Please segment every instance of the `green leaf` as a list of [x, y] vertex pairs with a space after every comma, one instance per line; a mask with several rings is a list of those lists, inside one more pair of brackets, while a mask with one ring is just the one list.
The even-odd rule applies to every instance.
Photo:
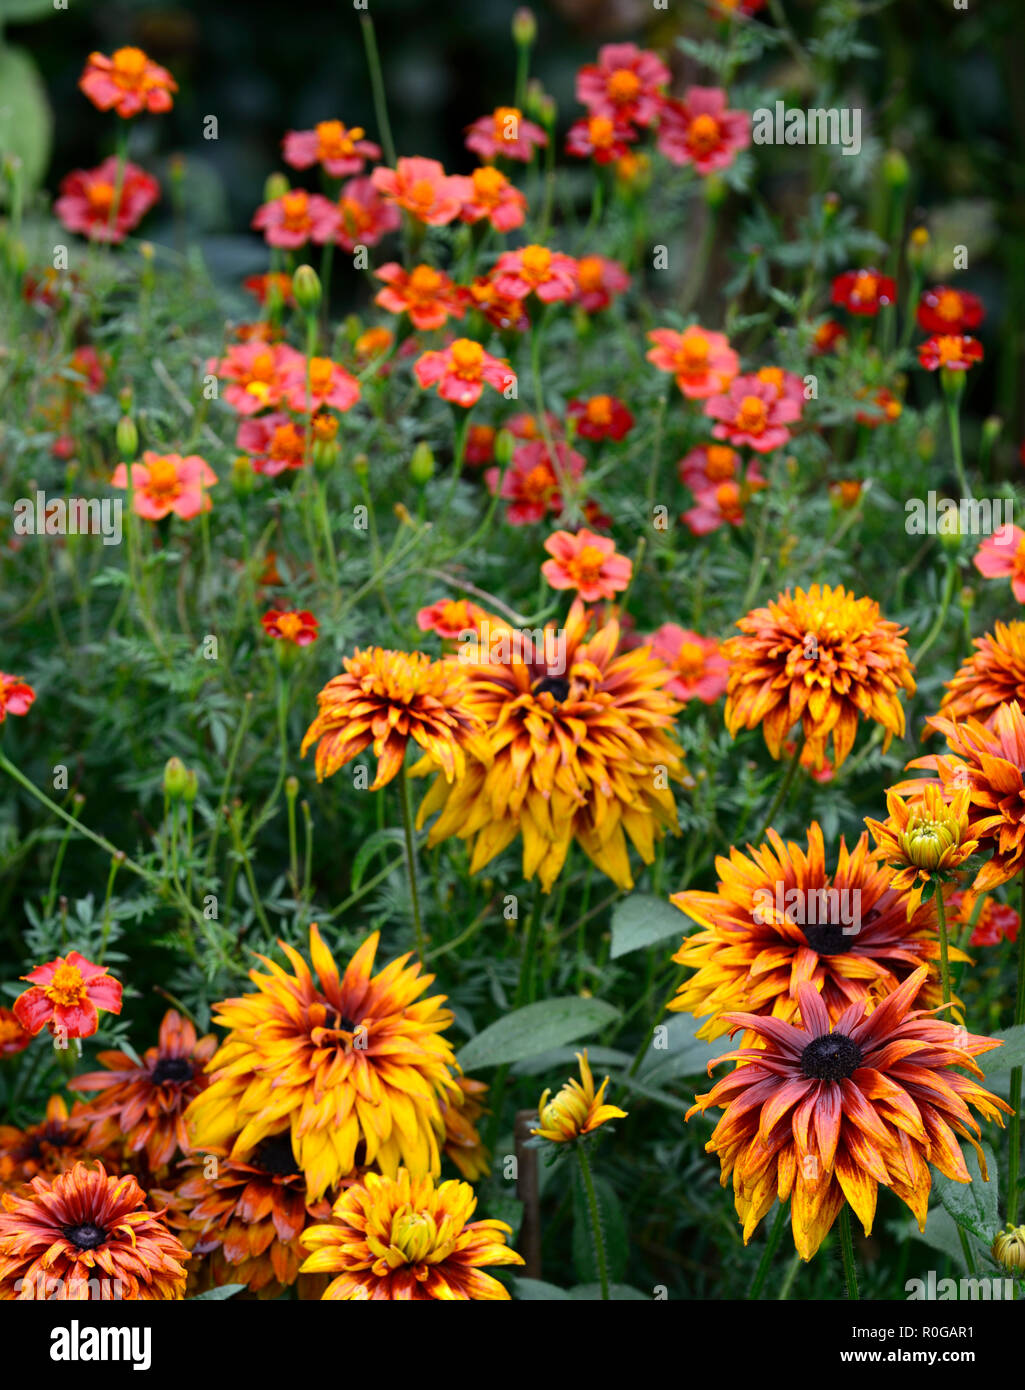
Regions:
[[992, 1033], [991, 1037], [1002, 1042], [1003, 1046], [976, 1058], [978, 1064], [985, 1075], [991, 1077], [1010, 1070], [1015, 1067], [1025, 1066], [1025, 1025], [1018, 1025], [1008, 1029]]
[[223, 1301], [231, 1298], [237, 1293], [246, 1289], [248, 1285], [237, 1283], [217, 1287], [196, 1296], [186, 1301]]
[[365, 869], [376, 854], [391, 843], [402, 843], [404, 836], [402, 830], [395, 828], [384, 828], [371, 833], [360, 847], [354, 859], [351, 874], [351, 892], [358, 892]]
[[474, 1036], [461, 1051], [458, 1060], [464, 1071], [471, 1072], [484, 1067], [516, 1062], [592, 1034], [619, 1017], [619, 1010], [604, 1001], [570, 996], [535, 1003], [510, 1013]]
[[46, 92], [32, 58], [21, 49], [0, 45], [0, 154], [16, 156], [21, 161], [23, 182], [32, 188], [42, 180], [49, 162], [52, 137], [53, 118]]
[[[628, 1258], [628, 1245], [626, 1220], [616, 1192], [603, 1176], [592, 1175], [605, 1252], [609, 1284], [624, 1276]], [[574, 1268], [579, 1279], [585, 1283], [593, 1283], [599, 1280], [596, 1249], [589, 1207], [581, 1173], [578, 1166], [574, 1171], [573, 1192], [573, 1228], [572, 1245]]]
[[[610, 1283], [609, 1290], [609, 1301], [650, 1301], [649, 1296], [632, 1286], [620, 1283]], [[577, 1285], [569, 1290], [569, 1298], [575, 1301], [601, 1301], [601, 1288], [600, 1283], [586, 1283]]]
[[666, 900], [649, 894], [635, 893], [617, 903], [612, 914], [612, 937], [610, 957], [614, 959], [671, 937], [680, 937], [685, 934], [688, 919]]
[[933, 1187], [944, 1208], [957, 1223], [986, 1243], [991, 1244], [1000, 1228], [998, 1209], [998, 1167], [991, 1148], [983, 1142], [982, 1146], [990, 1181], [983, 1180], [977, 1154], [971, 1147], [964, 1151], [965, 1162], [972, 1179], [970, 1183], [955, 1182], [935, 1169]]
[[545, 1281], [519, 1276], [514, 1276], [513, 1283], [517, 1301], [566, 1301], [570, 1300], [570, 1294], [565, 1290]]
[[709, 1062], [734, 1048], [734, 1042], [727, 1036], [721, 1037], [710, 1043], [694, 1036], [705, 1020], [699, 1020], [690, 1015], [672, 1015], [658, 1027], [637, 1074], [638, 1079], [648, 1086], [659, 1087], [668, 1081], [683, 1077], [706, 1077]]
[[54, 14], [53, 0], [0, 0], [0, 24], [27, 22]]
[[[514, 1075], [540, 1075], [547, 1072], [557, 1072], [565, 1068], [576, 1070], [575, 1048], [567, 1047], [550, 1050], [516, 1064], [512, 1069]], [[626, 1069], [634, 1059], [630, 1054], [617, 1049], [596, 1046], [588, 1048], [588, 1059], [593, 1071], [607, 1068]]]

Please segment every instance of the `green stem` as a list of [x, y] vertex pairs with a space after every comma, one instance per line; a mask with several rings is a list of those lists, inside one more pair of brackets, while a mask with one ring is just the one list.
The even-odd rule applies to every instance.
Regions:
[[577, 1143], [577, 1150], [582, 1178], [587, 1198], [592, 1229], [594, 1246], [603, 1301], [609, 1301], [610, 1297], [606, 1255], [598, 1207], [597, 1198], [589, 1163], [585, 1150], [585, 1140]]
[[767, 831], [770, 827], [775, 816], [785, 803], [795, 776], [805, 744], [805, 735], [802, 731], [788, 765], [784, 776], [763, 823], [761, 830], [755, 838], [755, 843], [760, 843], [764, 838]]
[[759, 1298], [778, 1246], [787, 1217], [787, 1204], [780, 1202], [754, 1279], [747, 1295], [748, 1301], [754, 1301]]
[[[1010, 1155], [1009, 1162], [1008, 1219], [1012, 1225], [1017, 1225], [1020, 1193], [1021, 1124], [1022, 1115], [1023, 1067], [1011, 1068], [1010, 1102], [1014, 1112], [1010, 1121]], [[1025, 872], [1021, 878], [1022, 897], [1021, 902], [1022, 926], [1019, 931], [1017, 985], [1014, 1018], [1014, 1025], [1019, 1026], [1025, 1024]]]
[[947, 395], [947, 419], [954, 465], [963, 497], [970, 500], [973, 494], [965, 473], [961, 436], [959, 401], [959, 395]]
[[360, 18], [366, 55], [370, 74], [375, 114], [386, 164], [393, 167], [396, 162], [396, 153], [389, 121], [384, 84], [373, 22], [369, 14], [361, 14]]
[[949, 964], [949, 948], [948, 931], [942, 891], [942, 886], [937, 884], [935, 894], [940, 952], [940, 969], [943, 1003], [947, 1005], [951, 1004], [951, 994]]
[[917, 667], [942, 631], [953, 594], [954, 586], [958, 571], [957, 559], [952, 556], [948, 560], [948, 565], [941, 605], [935, 622], [921, 645], [912, 658], [912, 664]]
[[843, 1267], [848, 1299], [860, 1302], [849, 1206], [845, 1203], [840, 1212], [839, 1225]]
[[417, 954], [422, 962], [425, 957], [425, 939], [423, 931], [418, 889], [415, 845], [409, 780], [404, 771], [400, 774], [401, 788], [401, 798], [407, 865], [416, 940]]

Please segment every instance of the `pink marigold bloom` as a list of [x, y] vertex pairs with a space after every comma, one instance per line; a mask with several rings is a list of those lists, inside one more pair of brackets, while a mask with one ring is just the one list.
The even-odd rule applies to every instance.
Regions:
[[0, 723], [3, 723], [8, 713], [19, 716], [25, 716], [35, 699], [35, 692], [33, 688], [18, 677], [0, 671]]
[[458, 217], [462, 207], [460, 178], [446, 175], [441, 162], [421, 157], [404, 157], [398, 159], [395, 169], [377, 167], [371, 175], [373, 184], [386, 199], [409, 212], [413, 217], [427, 225], [436, 226], [448, 224]]
[[130, 118], [143, 112], [164, 113], [172, 108], [172, 94], [179, 89], [168, 70], [153, 62], [140, 48], [122, 47], [108, 57], [98, 52], [91, 53], [79, 82], [79, 88], [100, 111], [114, 110], [121, 118]]
[[[679, 478], [697, 495], [715, 490], [722, 483], [741, 481], [742, 461], [738, 452], [728, 445], [706, 444], [691, 450], [678, 464]], [[755, 460], [748, 465], [743, 481], [744, 488], [748, 494], [762, 489], [768, 485]]]
[[586, 603], [612, 599], [616, 593], [628, 588], [632, 573], [632, 561], [616, 552], [614, 540], [596, 535], [585, 528], [576, 533], [561, 530], [554, 533], [545, 541], [544, 548], [553, 558], [542, 564], [541, 571], [550, 586], [558, 590], [575, 589]]
[[515, 300], [523, 300], [533, 293], [545, 303], [570, 300], [576, 296], [578, 289], [577, 262], [571, 257], [534, 243], [518, 250], [505, 252], [498, 259], [492, 272], [492, 280], [498, 293], [504, 297]]
[[493, 282], [486, 277], [476, 277], [468, 287], [468, 291], [473, 307], [483, 314], [489, 323], [503, 331], [524, 332], [529, 328], [529, 319], [525, 311], [525, 300], [511, 299], [499, 294]]
[[1010, 577], [1013, 595], [1018, 602], [1025, 604], [1025, 531], [1016, 526], [1004, 526], [984, 539], [973, 559], [974, 565], [983, 576], [989, 578]]
[[308, 360], [301, 354], [297, 354], [298, 359], [288, 370], [282, 384], [285, 406], [294, 412], [304, 414], [327, 407], [345, 413], [360, 399], [360, 386], [356, 379], [340, 365], [325, 357], [313, 357]]
[[661, 93], [671, 80], [671, 73], [665, 64], [652, 52], [639, 49], [631, 43], [605, 45], [599, 51], [597, 64], [583, 66], [578, 73], [576, 83], [576, 99], [593, 114], [602, 115], [641, 126], [651, 125], [659, 113], [663, 98]]
[[269, 637], [301, 647], [312, 645], [318, 638], [318, 622], [309, 610], [280, 610], [272, 609], [261, 616], [261, 625]]
[[634, 416], [618, 397], [602, 394], [584, 400], [576, 399], [570, 401], [567, 410], [569, 418], [576, 420], [576, 431], [578, 436], [594, 440], [610, 439], [620, 441], [634, 425]]
[[777, 399], [789, 399], [795, 401], [803, 410], [804, 396], [804, 382], [800, 376], [777, 367], [762, 367], [755, 374], [758, 380], [769, 385], [775, 391]]
[[596, 313], [609, 307], [615, 297], [629, 289], [630, 277], [619, 262], [597, 255], [589, 255], [579, 259], [576, 263], [578, 290], [577, 302], [586, 313]]
[[306, 362], [302, 354], [285, 344], [272, 344], [256, 341], [231, 346], [223, 359], [210, 358], [205, 370], [230, 383], [223, 391], [223, 399], [242, 415], [253, 415], [265, 408], [278, 406], [283, 398], [287, 374]]
[[525, 195], [511, 184], [508, 178], [493, 166], [485, 165], [473, 171], [472, 175], [460, 180], [462, 206], [459, 218], [464, 222], [474, 223], [486, 219], [498, 232], [508, 232], [522, 225], [526, 217], [527, 203]]
[[258, 208], [251, 222], [253, 228], [262, 231], [269, 245], [286, 249], [298, 249], [311, 240], [323, 243], [334, 239], [338, 229], [339, 214], [336, 205], [323, 196], [297, 188]]
[[942, 369], [950, 371], [966, 371], [983, 358], [982, 344], [970, 334], [950, 334], [931, 337], [917, 347], [921, 365], [931, 371]]
[[739, 356], [730, 347], [726, 334], [713, 332], [692, 324], [682, 334], [670, 329], [657, 329], [648, 333], [648, 339], [656, 345], [645, 355], [658, 369], [673, 374], [679, 389], [688, 399], [707, 399], [725, 391], [739, 370]]
[[446, 639], [457, 639], [465, 632], [479, 633], [482, 622], [490, 617], [487, 611], [466, 599], [442, 599], [419, 610], [417, 614], [417, 623], [421, 631], [433, 631]]
[[540, 126], [524, 118], [520, 110], [514, 107], [499, 107], [489, 115], [481, 116], [466, 128], [465, 145], [482, 159], [487, 160], [502, 157], [528, 163], [533, 157], [534, 149], [547, 147], [548, 137]]
[[401, 227], [401, 214], [396, 204], [383, 198], [371, 177], [350, 179], [343, 187], [337, 206], [338, 220], [335, 233], [336, 242], [351, 254], [357, 244], [375, 246], [385, 235]]
[[118, 160], [112, 155], [93, 170], [75, 170], [62, 180], [54, 207], [55, 213], [67, 229], [95, 241], [121, 243], [129, 231], [133, 230], [159, 198], [160, 191], [158, 182], [135, 164], [126, 161], [120, 192], [117, 194]]
[[398, 262], [388, 262], [375, 272], [376, 277], [385, 282], [386, 288], [378, 292], [374, 302], [390, 313], [398, 314], [407, 313], [413, 326], [420, 331], [428, 331], [444, 327], [450, 316], [461, 319], [465, 315], [468, 297], [466, 291], [456, 286], [447, 275], [426, 264], [422, 264], [407, 272]]
[[465, 338], [458, 338], [443, 350], [426, 352], [414, 363], [414, 371], [420, 386], [425, 389], [437, 384], [439, 393], [442, 398], [468, 409], [479, 400], [485, 384], [502, 393], [516, 378], [508, 363], [487, 353], [481, 344]]
[[330, 177], [344, 177], [362, 172], [365, 161], [379, 159], [382, 151], [377, 144], [364, 139], [365, 131], [359, 127], [347, 128], [338, 119], [319, 122], [312, 130], [287, 132], [282, 142], [284, 162], [295, 168], [305, 169], [319, 163]]
[[751, 144], [750, 113], [726, 110], [727, 93], [722, 89], [695, 86], [687, 89], [682, 100], [667, 100], [663, 103], [656, 142], [661, 153], [674, 164], [681, 165], [692, 163], [698, 173], [703, 175], [722, 170], [732, 164], [737, 153]]
[[267, 476], [274, 477], [287, 470], [298, 470], [304, 466], [306, 450], [304, 429], [283, 412], [275, 412], [255, 419], [245, 419], [241, 422], [236, 438], [237, 445], [252, 456], [252, 465], [255, 472]]
[[683, 513], [681, 518], [695, 536], [709, 534], [724, 525], [741, 526], [744, 520], [745, 490], [735, 481], [728, 481], [706, 490], [695, 490], [696, 506]]
[[845, 272], [835, 278], [832, 285], [832, 303], [841, 305], [854, 315], [875, 316], [880, 308], [893, 305], [896, 298], [896, 288], [894, 280], [873, 269]]
[[659, 627], [650, 639], [652, 652], [677, 674], [665, 687], [672, 696], [685, 703], [695, 698], [706, 704], [713, 704], [727, 690], [728, 663], [720, 652], [720, 643], [670, 622]]
[[623, 157], [628, 151], [628, 145], [637, 140], [637, 133], [630, 125], [606, 115], [591, 115], [575, 122], [567, 132], [566, 153], [579, 158], [593, 158], [598, 165], [606, 165]]
[[926, 333], [942, 335], [959, 334], [968, 329], [975, 329], [982, 321], [985, 313], [983, 303], [976, 295], [941, 285], [927, 289], [922, 293], [917, 310], [917, 322]]
[[746, 444], [757, 452], [768, 452], [786, 443], [792, 437], [786, 426], [798, 420], [802, 412], [799, 402], [787, 397], [779, 398], [774, 387], [751, 374], [735, 377], [726, 393], [709, 397], [705, 403], [705, 412], [709, 417], [718, 421], [712, 432], [715, 438], [728, 440], [734, 445]]
[[47, 1026], [54, 1036], [62, 1035], [66, 1038], [90, 1037], [98, 1030], [98, 1010], [120, 1015], [122, 1004], [122, 985], [105, 971], [103, 966], [92, 963], [74, 949], [65, 957], [59, 955], [53, 960], [37, 967], [21, 978], [32, 986], [15, 1000], [13, 1010], [20, 1024], [34, 1036]]
[[490, 491], [494, 493], [501, 483], [500, 497], [509, 502], [505, 518], [512, 525], [523, 525], [539, 521], [549, 514], [559, 516], [563, 508], [562, 480], [576, 482], [582, 477], [586, 462], [583, 456], [558, 440], [554, 445], [558, 471], [554, 466], [544, 442], [532, 442], [521, 445], [514, 451], [512, 462], [502, 478], [498, 468], [487, 469], [485, 480]]
[[[131, 464], [131, 481], [134, 513], [146, 519], [157, 521], [173, 513], [183, 520], [189, 520], [212, 509], [212, 501], [207, 490], [218, 483], [217, 475], [201, 456], [159, 455], [147, 449], [141, 463]], [[126, 466], [123, 462], [118, 464], [111, 479], [111, 486], [127, 489], [129, 484]]]
[[469, 465], [480, 466], [493, 460], [496, 431], [495, 427], [484, 425], [471, 425], [468, 430], [464, 456], [464, 462]]

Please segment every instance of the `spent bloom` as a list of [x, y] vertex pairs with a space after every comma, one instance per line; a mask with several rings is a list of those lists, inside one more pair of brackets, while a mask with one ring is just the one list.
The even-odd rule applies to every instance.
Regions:
[[546, 1089], [541, 1097], [538, 1108], [539, 1124], [530, 1132], [555, 1143], [570, 1143], [592, 1133], [610, 1120], [626, 1117], [627, 1112], [604, 1101], [605, 1092], [610, 1080], [607, 1075], [596, 1092], [586, 1050], [576, 1054], [580, 1070], [580, 1080], [571, 1077], [553, 1097], [550, 1089]]
[[[213, 508], [208, 489], [218, 482], [217, 476], [201, 456], [160, 455], [146, 450], [141, 463], [130, 464], [133, 509], [136, 514], [148, 520], [158, 521], [173, 513], [183, 520], [189, 520]], [[118, 463], [111, 480], [111, 486], [127, 489], [130, 483], [125, 463]]]
[[15, 1000], [13, 1008], [18, 1021], [34, 1036], [46, 1026], [55, 1037], [76, 1038], [92, 1036], [98, 1029], [98, 1011], [120, 1014], [122, 1003], [122, 985], [100, 965], [91, 962], [73, 949], [66, 957], [58, 955], [55, 959], [37, 967], [21, 978], [32, 986]]
[[151, 60], [142, 49], [134, 47], [124, 47], [117, 50], [109, 57], [98, 52], [91, 53], [79, 82], [79, 88], [100, 111], [114, 110], [121, 118], [131, 118], [143, 112], [162, 113], [172, 109], [172, 94], [178, 90], [176, 83], [168, 71]]

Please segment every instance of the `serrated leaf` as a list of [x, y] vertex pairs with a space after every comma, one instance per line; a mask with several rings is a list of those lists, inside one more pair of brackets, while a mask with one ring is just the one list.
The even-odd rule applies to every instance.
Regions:
[[604, 1001], [570, 996], [528, 1005], [500, 1019], [474, 1036], [460, 1052], [458, 1060], [464, 1071], [472, 1072], [480, 1068], [516, 1062], [593, 1034], [619, 1017], [619, 1010]]
[[989, 1245], [1000, 1228], [998, 1209], [998, 1167], [991, 1148], [983, 1142], [982, 1146], [990, 1181], [983, 1180], [977, 1154], [969, 1147], [964, 1152], [965, 1162], [972, 1179], [970, 1183], [956, 1182], [934, 1169], [933, 1190], [950, 1216], [960, 1225]]
[[611, 930], [612, 939], [610, 957], [614, 959], [672, 937], [681, 937], [684, 933], [689, 919], [668, 901], [650, 894], [635, 893], [617, 903], [613, 910]]

